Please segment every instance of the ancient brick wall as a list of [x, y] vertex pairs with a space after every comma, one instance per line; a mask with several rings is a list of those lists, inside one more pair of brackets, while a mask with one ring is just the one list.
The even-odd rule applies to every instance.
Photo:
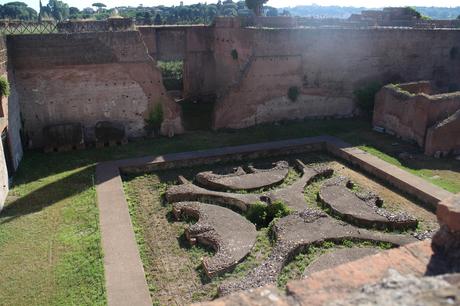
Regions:
[[204, 26], [172, 26], [168, 27], [160, 26], [142, 26], [138, 28], [148, 49], [149, 54], [154, 60], [161, 61], [181, 60], [184, 61], [183, 79], [184, 83], [183, 94], [185, 97], [211, 93], [215, 91], [215, 69], [213, 51], [212, 53], [213, 40], [212, 29]]
[[[240, 128], [261, 122], [308, 117], [336, 116], [340, 117], [352, 115], [355, 108], [353, 91], [375, 81], [386, 83], [403, 80], [412, 81], [423, 79], [433, 79], [439, 87], [446, 87], [458, 81], [459, 62], [456, 53], [460, 31], [436, 31], [401, 29], [268, 29], [242, 28], [234, 24], [227, 29], [222, 24], [214, 30], [214, 53], [216, 69], [216, 86], [219, 96], [215, 109], [214, 128]], [[290, 103], [287, 97], [288, 87], [297, 86], [301, 92], [297, 101]], [[231, 58], [234, 49], [238, 54], [238, 59]]]
[[460, 106], [458, 110], [452, 115], [434, 125], [427, 130], [426, 140], [425, 145], [425, 154], [429, 155], [433, 155], [438, 153], [439, 151], [442, 155], [446, 155], [452, 153], [457, 155], [460, 154]]
[[[8, 175], [5, 157], [5, 149], [1, 141], [0, 143], [0, 211], [2, 210], [9, 188], [9, 184]], [[0, 75], [6, 77], [6, 70], [8, 57], [7, 56], [7, 51], [5, 37], [0, 35]], [[0, 134], [7, 126], [7, 113], [3, 112], [1, 115], [0, 122], [1, 127]], [[6, 110], [8, 103], [8, 97], [2, 97], [0, 102], [3, 110]]]
[[9, 36], [9, 46], [18, 97], [20, 102], [24, 123], [24, 131], [30, 147], [38, 147], [44, 144], [42, 132], [44, 127], [51, 124], [77, 122], [81, 123], [85, 129], [85, 135], [88, 140], [94, 140], [94, 126], [99, 121], [111, 121], [123, 123], [128, 137], [144, 136], [144, 120], [155, 105], [160, 103], [163, 107], [165, 120], [162, 127], [164, 133], [178, 133], [182, 131], [179, 108], [167, 94], [163, 86], [161, 74], [154, 61], [148, 54], [147, 48], [138, 31], [94, 33]]
[[[445, 30], [377, 29], [334, 29], [308, 28], [274, 29], [242, 27], [241, 19], [219, 18], [213, 27], [198, 26], [140, 27], [139, 32], [91, 33], [64, 35], [57, 34], [11, 37], [11, 44], [18, 94], [25, 117], [26, 132], [33, 146], [40, 144], [41, 128], [47, 124], [82, 120], [87, 132], [87, 137], [91, 139], [92, 128], [97, 121], [107, 119], [125, 122], [129, 136], [142, 136], [144, 120], [153, 104], [162, 102], [167, 110], [167, 126], [172, 126], [176, 133], [180, 131], [180, 110], [164, 90], [155, 60], [184, 60], [184, 97], [210, 93], [217, 93], [213, 119], [213, 128], [241, 128], [264, 122], [304, 118], [345, 117], [354, 115], [356, 109], [353, 91], [376, 81], [383, 83], [402, 81], [434, 80], [438, 87], [445, 88], [458, 85], [460, 56], [459, 51], [460, 32]], [[293, 100], [288, 98], [288, 89], [295, 86], [300, 94]]]
[[[373, 125], [377, 127], [384, 128], [387, 133], [394, 134], [406, 140], [414, 141], [420, 146], [425, 148], [425, 153], [432, 155], [438, 151], [449, 153], [455, 146], [458, 151], [458, 132], [456, 120], [446, 119], [460, 109], [460, 92], [456, 92], [447, 94], [438, 94], [430, 95], [433, 91], [428, 82], [419, 82], [399, 85], [388, 85], [383, 88], [377, 93], [376, 98], [373, 119]], [[431, 131], [429, 135], [427, 136], [427, 130]]]

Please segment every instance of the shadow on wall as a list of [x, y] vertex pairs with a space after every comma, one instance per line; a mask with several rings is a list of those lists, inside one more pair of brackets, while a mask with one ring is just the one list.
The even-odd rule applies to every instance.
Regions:
[[9, 203], [7, 203], [0, 215], [0, 225], [3, 224], [8, 223], [22, 216], [39, 212], [46, 208], [59, 202], [64, 199], [71, 197], [87, 190], [92, 187], [92, 182], [89, 178], [93, 177], [94, 171], [94, 167], [87, 167], [83, 169], [75, 172], [55, 182], [46, 185], [32, 192]]

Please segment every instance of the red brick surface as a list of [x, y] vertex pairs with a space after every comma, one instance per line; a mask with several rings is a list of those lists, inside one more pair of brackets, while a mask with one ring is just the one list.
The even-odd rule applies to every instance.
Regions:
[[437, 213], [438, 221], [442, 224], [447, 225], [450, 230], [456, 232], [460, 232], [460, 194], [451, 197], [447, 199], [440, 202], [437, 209]]

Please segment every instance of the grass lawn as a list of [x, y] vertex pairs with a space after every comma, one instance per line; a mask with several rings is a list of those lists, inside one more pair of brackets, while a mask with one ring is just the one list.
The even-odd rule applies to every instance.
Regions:
[[[175, 137], [171, 139], [163, 138], [134, 142], [122, 147], [95, 149], [75, 152], [46, 154], [38, 152], [27, 152], [15, 178], [15, 184], [10, 193], [5, 209], [0, 215], [0, 305], [95, 305], [106, 304], [103, 271], [103, 266], [94, 183], [94, 166], [98, 161], [210, 148], [275, 140], [328, 134], [339, 137], [452, 192], [460, 192], [460, 162], [452, 159], [439, 160], [425, 157], [413, 146], [399, 142], [396, 138], [372, 132], [369, 123], [354, 119], [350, 120], [311, 121], [259, 126], [243, 130], [223, 132], [199, 132]], [[401, 152], [411, 153], [414, 157], [403, 160], [398, 157]]]

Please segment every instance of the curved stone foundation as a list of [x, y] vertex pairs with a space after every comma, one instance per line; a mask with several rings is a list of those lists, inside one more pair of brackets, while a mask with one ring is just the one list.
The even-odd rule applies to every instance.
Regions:
[[211, 171], [203, 172], [196, 174], [196, 180], [205, 187], [216, 190], [253, 190], [272, 186], [280, 183], [288, 176], [289, 166], [286, 161], [279, 161], [274, 163], [274, 167], [269, 169], [257, 169], [253, 167], [248, 167], [249, 173], [239, 166], [234, 173], [223, 175], [216, 174]]
[[275, 283], [279, 274], [284, 266], [298, 253], [311, 245], [327, 241], [339, 242], [345, 240], [362, 240], [367, 241], [388, 242], [397, 247], [417, 240], [410, 236], [394, 234], [389, 234], [360, 229], [351, 225], [335, 220], [322, 211], [311, 209], [307, 209], [300, 212], [296, 212], [290, 215], [280, 219], [273, 225], [273, 231], [276, 241], [274, 248], [268, 259], [248, 273], [243, 279], [233, 282], [224, 282], [219, 288], [219, 295], [225, 295], [237, 291], [260, 287], [267, 284]]
[[351, 191], [346, 184], [350, 181], [343, 177], [336, 177], [325, 182], [322, 186], [318, 194], [318, 198], [324, 207], [328, 208], [332, 214], [337, 216], [359, 227], [374, 228], [394, 230], [399, 230], [416, 229], [418, 222], [416, 219], [403, 212], [396, 213], [392, 213], [380, 207], [382, 203], [381, 199], [377, 196], [369, 192], [364, 192], [356, 194]]
[[217, 253], [211, 258], [207, 257], [203, 259], [203, 267], [208, 277], [213, 277], [231, 270], [246, 257], [254, 245], [256, 241], [257, 232], [255, 226], [245, 218], [229, 209], [223, 207], [197, 202], [182, 202], [173, 204], [173, 212], [177, 220], [185, 216], [198, 218], [198, 222], [188, 227], [185, 232], [187, 238], [192, 244], [196, 242], [212, 246]]

